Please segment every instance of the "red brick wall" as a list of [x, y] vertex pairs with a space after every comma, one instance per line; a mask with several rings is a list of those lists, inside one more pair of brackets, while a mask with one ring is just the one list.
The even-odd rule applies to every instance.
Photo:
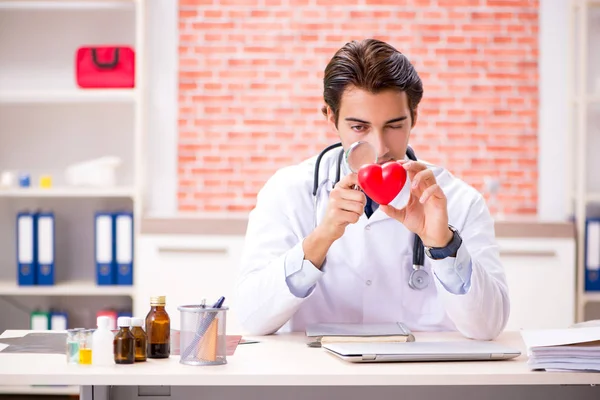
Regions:
[[411, 143], [420, 157], [445, 166], [459, 177], [483, 191], [484, 176], [500, 179], [499, 207], [508, 215], [536, 213], [537, 200], [538, 20], [538, 0], [180, 0], [179, 95], [179, 210], [183, 212], [245, 212], [253, 207], [257, 191], [277, 168], [312, 156], [337, 139], [327, 128], [321, 112], [323, 69], [335, 51], [348, 40], [375, 37], [388, 41], [410, 58], [423, 78], [425, 91], [418, 123], [412, 133]]

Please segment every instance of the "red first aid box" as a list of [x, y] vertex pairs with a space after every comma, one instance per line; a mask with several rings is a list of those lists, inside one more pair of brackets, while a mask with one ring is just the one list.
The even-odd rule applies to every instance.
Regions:
[[135, 85], [135, 52], [131, 47], [123, 46], [103, 46], [95, 47], [82, 47], [77, 50], [76, 59], [76, 77], [77, 85], [82, 88], [133, 88]]

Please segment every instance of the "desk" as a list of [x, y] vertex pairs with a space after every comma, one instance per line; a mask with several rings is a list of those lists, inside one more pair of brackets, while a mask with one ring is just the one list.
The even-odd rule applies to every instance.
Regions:
[[[81, 385], [81, 400], [97, 400], [142, 398], [153, 393], [154, 399], [200, 398], [204, 399], [253, 398], [282, 398], [286, 400], [316, 398], [374, 399], [397, 398], [400, 390], [403, 398], [410, 393], [419, 398], [463, 399], [467, 393], [486, 399], [514, 397], [549, 399], [557, 398], [600, 399], [600, 373], [581, 373], [530, 371], [526, 364], [527, 357], [520, 335], [516, 332], [505, 332], [497, 341], [521, 349], [522, 355], [514, 360], [474, 362], [355, 364], [344, 362], [322, 349], [308, 348], [303, 334], [283, 334], [256, 338], [260, 343], [239, 345], [234, 355], [229, 357], [227, 365], [199, 367], [180, 365], [178, 356], [131, 365], [116, 365], [105, 367], [67, 364], [64, 355], [49, 355], [0, 353], [0, 385]], [[457, 333], [415, 333], [417, 340], [465, 340]], [[0, 337], [14, 337], [23, 335], [29, 331], [6, 331]]]

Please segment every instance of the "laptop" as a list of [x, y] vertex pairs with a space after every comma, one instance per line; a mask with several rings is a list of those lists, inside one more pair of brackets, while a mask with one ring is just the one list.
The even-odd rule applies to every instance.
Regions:
[[325, 343], [321, 346], [332, 354], [344, 360], [351, 362], [413, 362], [436, 361], [470, 361], [503, 360], [515, 358], [521, 355], [521, 351], [495, 342], [472, 340], [474, 341], [426, 342], [386, 343]]

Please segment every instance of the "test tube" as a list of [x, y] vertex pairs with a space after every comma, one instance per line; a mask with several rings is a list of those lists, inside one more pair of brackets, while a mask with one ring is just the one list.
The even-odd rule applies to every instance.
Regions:
[[87, 329], [79, 332], [79, 364], [92, 364], [92, 341], [93, 329]]
[[84, 328], [76, 328], [74, 329], [68, 329], [67, 332], [66, 347], [66, 351], [67, 363], [72, 364], [79, 364], [79, 332]]

